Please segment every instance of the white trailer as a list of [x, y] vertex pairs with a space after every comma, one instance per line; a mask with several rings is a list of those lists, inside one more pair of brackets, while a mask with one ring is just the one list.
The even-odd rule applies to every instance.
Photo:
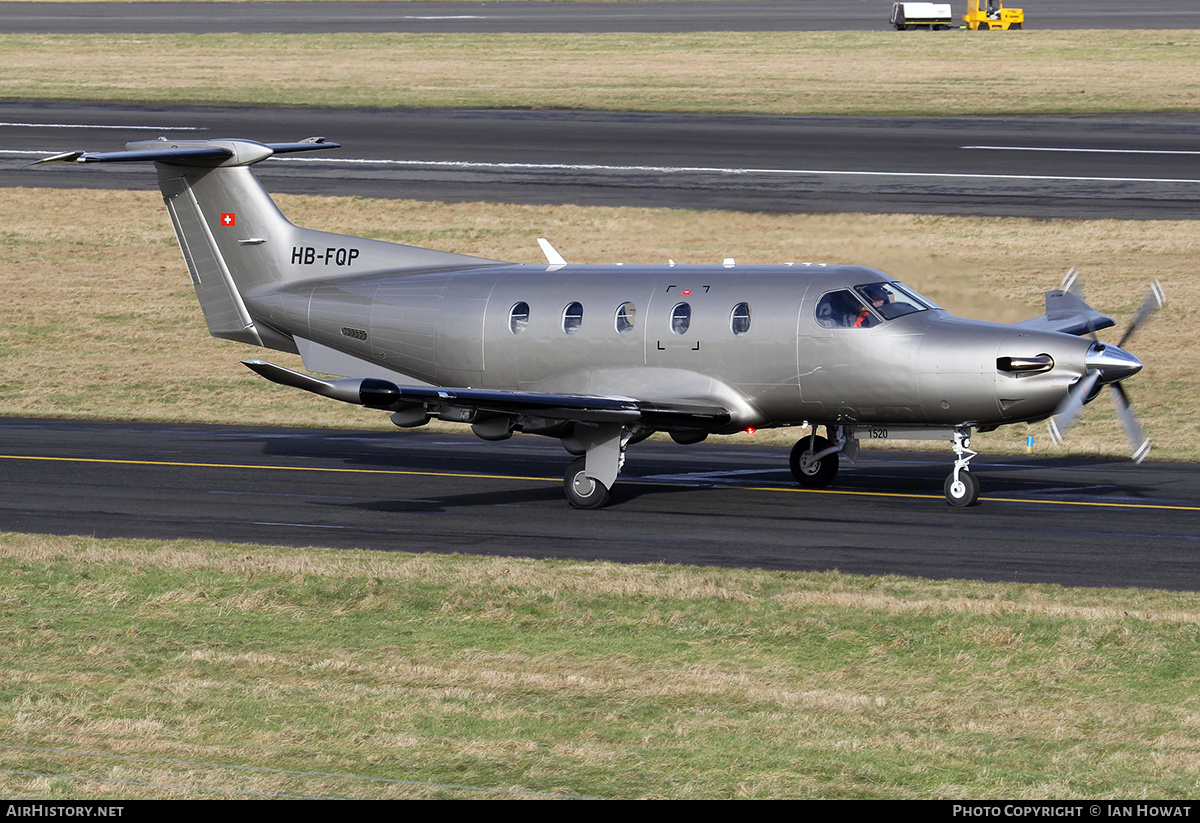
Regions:
[[949, 29], [952, 24], [951, 4], [945, 3], [911, 2], [894, 2], [890, 22], [897, 30], [905, 30], [911, 28], [929, 28], [933, 30]]

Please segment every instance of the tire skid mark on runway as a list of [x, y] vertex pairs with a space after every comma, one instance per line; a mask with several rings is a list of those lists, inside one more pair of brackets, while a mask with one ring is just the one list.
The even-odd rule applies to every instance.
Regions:
[[750, 475], [787, 474], [787, 468], [764, 468], [760, 469], [726, 470], [670, 473], [661, 473], [624, 479], [652, 483], [670, 483], [708, 485], [719, 483], [724, 480]]
[[254, 492], [212, 489], [207, 494], [243, 497], [261, 497], [298, 498], [308, 500], [370, 501], [386, 499], [390, 502], [432, 504], [441, 504], [445, 501], [438, 499], [412, 498], [401, 498], [373, 496], [329, 495], [297, 493], [267, 492]]

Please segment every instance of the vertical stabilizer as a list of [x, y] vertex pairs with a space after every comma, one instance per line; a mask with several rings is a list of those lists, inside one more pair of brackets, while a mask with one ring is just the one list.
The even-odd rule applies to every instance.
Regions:
[[192, 169], [156, 162], [160, 188], [211, 335], [269, 347], [274, 341], [264, 341], [242, 299], [240, 292], [283, 279], [272, 249], [287, 241], [293, 227], [284, 217], [246, 166], [214, 169]]
[[218, 337], [295, 352], [294, 340], [255, 320], [245, 298], [294, 282], [391, 272], [398, 273], [494, 265], [498, 261], [300, 228], [288, 221], [248, 167], [277, 154], [339, 147], [319, 137], [300, 142], [267, 144], [238, 139], [187, 141], [155, 140], [128, 143], [125, 151], [102, 153], [69, 152], [37, 162], [111, 162], [154, 161], [161, 190], [211, 335]]

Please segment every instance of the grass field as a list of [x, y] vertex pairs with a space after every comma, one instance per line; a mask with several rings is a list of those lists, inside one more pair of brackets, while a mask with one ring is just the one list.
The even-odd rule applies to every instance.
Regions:
[[215, 797], [245, 793], [343, 797], [504, 797], [510, 792], [615, 798], [1188, 798], [1200, 794], [1200, 615], [1193, 595], [773, 572], [233, 546], [0, 535], [0, 625], [6, 650], [0, 665], [0, 792], [11, 797]]
[[882, 32], [663, 34], [586, 34], [56, 35], [10, 35], [0, 40], [0, 98], [307, 106], [417, 107], [515, 107], [800, 114], [941, 115], [1195, 111], [1200, 94], [1200, 31], [1028, 31], [996, 36]]

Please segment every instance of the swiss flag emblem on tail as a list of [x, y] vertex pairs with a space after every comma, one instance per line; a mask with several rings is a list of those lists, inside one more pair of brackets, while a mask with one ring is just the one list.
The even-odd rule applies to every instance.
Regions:
[[236, 213], [221, 213], [220, 220], [221, 225], [227, 227], [234, 227], [236, 224]]

